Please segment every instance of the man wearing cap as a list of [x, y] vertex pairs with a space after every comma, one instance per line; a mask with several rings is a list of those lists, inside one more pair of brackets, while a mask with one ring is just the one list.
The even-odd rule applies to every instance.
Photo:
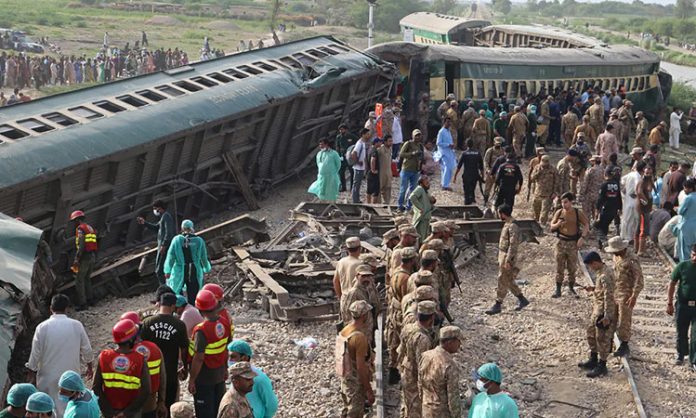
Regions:
[[655, 144], [656, 145], [661, 145], [664, 141], [664, 134], [667, 129], [667, 124], [663, 121], [662, 121], [651, 130], [648, 137], [648, 143], [651, 145]]
[[29, 397], [38, 391], [33, 384], [27, 383], [15, 383], [9, 390], [7, 396], [7, 407], [0, 412], [0, 418], [15, 418], [13, 417], [21, 418], [25, 416], [26, 412], [26, 404]]
[[474, 107], [474, 101], [468, 100], [466, 109], [463, 112], [460, 119], [462, 128], [461, 143], [472, 137], [472, 130], [474, 122], [478, 115]]
[[479, 111], [479, 116], [474, 122], [472, 126], [472, 132], [471, 137], [474, 143], [474, 147], [476, 148], [483, 154], [485, 153], [488, 146], [489, 139], [492, 135], [491, 125], [486, 117], [486, 113], [484, 109]]
[[[245, 396], [253, 412], [254, 418], [271, 418], [276, 414], [278, 407], [278, 399], [273, 389], [272, 383], [266, 374], [255, 366], [251, 365], [251, 369], [256, 373], [254, 379], [252, 391]], [[239, 362], [251, 362], [253, 352], [250, 346], [246, 341], [237, 339], [228, 345], [229, 357], [229, 362], [232, 366]]]
[[378, 203], [380, 199], [383, 204], [387, 205], [391, 204], [392, 170], [392, 162], [396, 157], [392, 156], [397, 156], [403, 141], [398, 144], [395, 144], [392, 137], [385, 136], [381, 146], [376, 149], [377, 165], [379, 176], [379, 192]]
[[80, 210], [75, 210], [70, 216], [70, 223], [75, 227], [75, 242], [76, 250], [74, 260], [71, 266], [71, 270], [75, 276], [75, 288], [77, 296], [77, 311], [85, 309], [88, 303], [93, 303], [92, 285], [91, 282], [91, 273], [96, 262], [96, 256], [98, 248], [97, 237], [97, 233], [95, 229], [85, 222], [85, 216], [84, 212]]
[[397, 229], [394, 228], [389, 230], [383, 234], [382, 244], [382, 248], [384, 252], [384, 255], [381, 261], [383, 262], [386, 268], [385, 275], [385, 282], [389, 291], [390, 277], [391, 271], [391, 259], [393, 252], [393, 250], [399, 242], [400, 238], [399, 233]]
[[[177, 399], [179, 390], [179, 381], [176, 377], [179, 373], [182, 377], [187, 372], [185, 368], [179, 371], [179, 360], [183, 364], [187, 364], [187, 352], [189, 344], [189, 335], [191, 335], [183, 321], [173, 315], [177, 302], [177, 296], [162, 289], [158, 289], [158, 313], [143, 320], [141, 328], [141, 339], [155, 343], [162, 353], [165, 375], [167, 375], [165, 391], [165, 405], [168, 409]], [[200, 320], [194, 326], [204, 321]], [[183, 300], [185, 298], [179, 295]]]
[[402, 251], [403, 249], [416, 246], [419, 237], [418, 233], [414, 227], [409, 225], [403, 225], [399, 227], [399, 231], [401, 239], [399, 243], [394, 247], [391, 258], [390, 264], [390, 268], [393, 272], [401, 263]]
[[[604, 121], [604, 111], [601, 100], [596, 97], [593, 104], [588, 108], [587, 113], [589, 117], [590, 121], [590, 125], [596, 133], [603, 131]], [[592, 139], [588, 137], [588, 141], [592, 147], [593, 146]]]
[[550, 224], [550, 230], [556, 233], [558, 240], [555, 248], [556, 266], [556, 278], [555, 276], [556, 289], [552, 297], [558, 299], [561, 295], [561, 290], [566, 269], [568, 272], [568, 290], [571, 295], [577, 297], [574, 287], [576, 275], [578, 259], [578, 250], [582, 247], [583, 239], [589, 234], [589, 222], [585, 214], [580, 210], [572, 206], [576, 196], [569, 192], [567, 192], [561, 195], [561, 203], [562, 207], [554, 214]]
[[644, 155], [643, 158], [653, 170], [653, 173], [657, 174], [657, 171], [660, 166], [661, 162], [661, 158], [659, 150], [660, 150], [659, 146], [655, 145], [651, 145], [648, 150]]
[[437, 110], [437, 115], [439, 120], [442, 122], [446, 116], [448, 109], [449, 111], [450, 105], [453, 100], [456, 101], [456, 97], [453, 93], [449, 93], [446, 97], [446, 98], [439, 106]]
[[402, 327], [402, 307], [401, 303], [404, 297], [408, 292], [408, 279], [417, 267], [417, 254], [414, 247], [406, 247], [394, 252], [399, 254], [399, 265], [391, 270], [390, 279], [390, 297], [388, 303], [389, 307], [387, 321], [387, 341], [389, 352], [389, 384], [395, 384], [399, 381], [398, 371], [397, 350], [400, 343], [400, 334]]
[[580, 134], [577, 138], [576, 143], [572, 145], [570, 149], [575, 150], [578, 155], [578, 176], [571, 183], [571, 191], [577, 195], [577, 188], [578, 182], [581, 182], [584, 176], [586, 170], [589, 164], [589, 160], [592, 154], [592, 151], [586, 142], [584, 134]]
[[186, 290], [186, 295], [189, 303], [194, 304], [197, 293], [204, 283], [204, 274], [210, 272], [211, 265], [208, 259], [206, 244], [203, 239], [195, 234], [194, 223], [187, 219], [182, 221], [181, 228], [181, 233], [173, 238], [169, 247], [164, 268], [165, 277], [167, 278], [167, 284], [174, 290], [175, 294], [184, 294], [184, 287]]
[[628, 141], [631, 135], [630, 134], [631, 130], [636, 126], [632, 110], [632, 101], [625, 99], [622, 106], [617, 112], [617, 116], [619, 120], [623, 125], [622, 136], [619, 140], [622, 144], [625, 151], [628, 151]]
[[[377, 136], [377, 122], [376, 120], [377, 116], [375, 111], [370, 111], [368, 114], [368, 119], [364, 124], [363, 128], [368, 130], [369, 135], [367, 139], [370, 141]], [[361, 130], [360, 137], [364, 136]]]
[[436, 305], [436, 313], [434, 326], [438, 329], [443, 320], [441, 311], [437, 307], [439, 303], [436, 292], [431, 285], [432, 281], [432, 276], [418, 275], [416, 280], [417, 286], [414, 291], [405, 295], [402, 302], [402, 329], [418, 322], [417, 311], [417, 304], [423, 301], [433, 301]]
[[430, 223], [435, 202], [436, 202], [434, 196], [427, 194], [430, 187], [430, 181], [428, 177], [423, 174], [418, 181], [418, 185], [414, 191], [409, 195], [409, 200], [413, 207], [413, 215], [412, 224], [416, 230], [420, 239], [423, 240], [430, 234]]
[[372, 352], [367, 335], [368, 331], [367, 321], [371, 316], [372, 306], [363, 299], [352, 303], [349, 309], [352, 321], [342, 329], [337, 338], [336, 349], [337, 374], [341, 379], [341, 396], [343, 403], [341, 418], [363, 418], [366, 402], [371, 405], [375, 402], [375, 396], [371, 384], [372, 372], [371, 374]]
[[246, 397], [252, 392], [257, 374], [252, 368], [249, 362], [241, 361], [232, 365], [229, 370], [229, 374], [232, 384], [221, 400], [219, 410], [217, 413], [217, 418], [255, 418], [250, 405]]
[[502, 137], [494, 137], [494, 145], [486, 150], [483, 163], [484, 163], [485, 181], [484, 196], [484, 200], [486, 200], [492, 190], [495, 183], [495, 179], [496, 173], [492, 172], [493, 165], [498, 158], [504, 155], [505, 152], [502, 147], [503, 139]]
[[520, 239], [520, 234], [519, 229], [512, 215], [512, 208], [505, 204], [498, 207], [498, 213], [499, 217], [504, 223], [500, 236], [498, 257], [499, 271], [496, 294], [496, 301], [492, 308], [484, 312], [489, 315], [499, 314], [502, 310], [502, 304], [509, 290], [518, 299], [518, 305], [516, 310], [520, 310], [527, 306], [530, 302], [526, 299], [515, 282], [519, 269], [517, 266], [517, 256]]
[[632, 312], [640, 293], [644, 286], [643, 273], [638, 259], [634, 253], [630, 250], [628, 242], [618, 237], [614, 237], [608, 241], [608, 247], [603, 250], [606, 252], [613, 255], [615, 283], [615, 293], [616, 312], [613, 316], [616, 320], [616, 333], [621, 343], [619, 347], [614, 354], [616, 356], [626, 356], [629, 352], [629, 348], [628, 343], [630, 339], [631, 333]]
[[487, 418], [492, 417], [499, 418], [519, 418], [518, 408], [513, 399], [508, 395], [502, 391], [500, 387], [502, 382], [503, 376], [498, 366], [494, 363], [487, 363], [478, 368], [476, 386], [480, 393], [473, 398], [468, 417], [471, 418]]
[[587, 377], [593, 378], [608, 374], [606, 362], [611, 346], [611, 339], [616, 321], [615, 314], [616, 310], [614, 294], [615, 286], [614, 274], [611, 268], [602, 262], [600, 255], [596, 252], [592, 251], [585, 256], [583, 261], [591, 271], [595, 272], [595, 286], [586, 287], [586, 291], [593, 292], [593, 306], [587, 327], [587, 339], [590, 350], [590, 360], [578, 364], [579, 367], [588, 370]]
[[[81, 370], [81, 363], [87, 364], [87, 374], [92, 375], [92, 366], [93, 354], [89, 338], [81, 322], [70, 318], [66, 315], [66, 311], [70, 304], [70, 300], [65, 294], [57, 294], [52, 297], [50, 307], [51, 317], [39, 324], [34, 332], [29, 359], [25, 365], [28, 370], [27, 381], [36, 385], [37, 389], [50, 395], [55, 399], [58, 399], [58, 382], [62, 374], [67, 370]], [[61, 417], [66, 406], [65, 402], [58, 400], [56, 407], [57, 413]]]
[[420, 130], [424, 136], [424, 140], [426, 143], [428, 139], [428, 135], [430, 112], [430, 97], [427, 93], [423, 93], [421, 97], [420, 101], [418, 105], [418, 126]]
[[432, 301], [418, 302], [417, 310], [418, 322], [404, 327], [401, 334], [401, 344], [399, 348], [399, 369], [401, 376], [401, 417], [421, 418], [421, 401], [418, 386], [418, 367], [423, 353], [434, 348], [435, 340], [434, 322], [437, 304]]
[[422, 418], [461, 418], [461, 410], [460, 391], [459, 387], [461, 370], [453, 356], [459, 351], [463, 337], [461, 329], [456, 326], [445, 326], [439, 330], [439, 346], [422, 354], [418, 372], [418, 383], [422, 404]]
[[336, 150], [341, 158], [341, 167], [339, 172], [340, 186], [339, 192], [346, 192], [346, 185], [345, 172], [349, 170], [350, 180], [350, 189], [352, 189], [353, 181], [353, 173], [346, 159], [346, 152], [350, 146], [355, 145], [357, 138], [354, 134], [350, 133], [346, 124], [342, 123], [339, 127], [335, 142]]
[[351, 156], [351, 160], [355, 162], [352, 167], [354, 174], [354, 180], [351, 194], [353, 203], [361, 203], [360, 198], [360, 191], [365, 174], [365, 173], [369, 166], [370, 145], [372, 140], [375, 136], [371, 136], [371, 132], [367, 128], [363, 128], [360, 133], [360, 137], [352, 151]]
[[596, 131], [595, 128], [590, 125], [590, 117], [586, 115], [582, 117], [581, 124], [576, 127], [573, 136], [572, 142], [575, 143], [579, 133], [584, 133], [587, 139], [588, 143], [592, 144], [596, 147], [597, 136], [600, 131]]
[[559, 184], [558, 172], [554, 166], [550, 164], [550, 159], [548, 155], [542, 155], [540, 162], [533, 170], [530, 177], [530, 183], [535, 183], [533, 205], [534, 214], [534, 218], [544, 226], [547, 222], [549, 213], [552, 208], [552, 203], [556, 196], [556, 192], [558, 188]]
[[581, 167], [580, 168], [577, 150], [569, 149], [564, 157], [557, 163], [556, 168], [558, 172], [558, 184], [556, 192], [557, 195], [561, 195], [567, 192], [572, 192], [571, 187], [574, 181], [577, 181]]
[[47, 394], [43, 392], [36, 392], [27, 398], [26, 410], [27, 414], [26, 415], [27, 418], [48, 418], [53, 416], [55, 404], [52, 398]]
[[563, 138], [565, 148], [572, 146], [576, 128], [577, 128], [580, 123], [578, 117], [574, 111], [573, 112], [573, 107], [569, 106], [567, 112], [563, 116], [561, 120], [561, 134]]
[[[534, 157], [530, 159], [529, 164], [529, 168], [528, 172], [530, 176], [534, 171], [535, 168], [539, 165], [541, 161], [541, 157], [547, 153], [544, 147], [535, 147], [535, 153]], [[527, 190], [528, 188], [528, 198], [534, 190], [534, 183], [529, 179]]]
[[[383, 110], [381, 116], [377, 120], [379, 125], [381, 121], [382, 131], [380, 136], [378, 132], [377, 137], [383, 137], [387, 135], [392, 135], [393, 130], [394, 114], [394, 107], [389, 99], [385, 99], [383, 103]], [[375, 137], [371, 138], [374, 139]]]
[[[409, 194], [415, 189], [423, 161], [424, 151], [422, 143], [423, 133], [418, 129], [413, 130], [411, 140], [407, 141], [403, 144], [399, 153], [399, 157], [402, 161], [400, 175], [400, 187], [398, 200], [397, 202], [399, 210], [405, 210], [404, 203], [408, 193]], [[407, 207], [410, 208], [410, 202], [407, 202]]]
[[636, 124], [635, 141], [634, 145], [643, 149], [644, 151], [647, 150], [648, 128], [648, 122], [644, 115], [642, 111], [638, 111], [635, 116], [636, 118]]
[[374, 274], [370, 266], [366, 264], [360, 264], [356, 271], [356, 279], [354, 285], [344, 293], [341, 297], [340, 305], [341, 309], [341, 318], [344, 324], [349, 323], [352, 318], [349, 308], [354, 301], [363, 300], [373, 306], [372, 314], [367, 318], [365, 331], [368, 332], [368, 340], [372, 343], [375, 320], [381, 310], [381, 305], [376, 292], [371, 292], [369, 288], [374, 287]]
[[338, 299], [340, 300], [342, 294], [353, 286], [356, 271], [361, 262], [359, 258], [361, 251], [361, 243], [359, 237], [348, 237], [345, 242], [348, 254], [337, 262], [333, 282], [334, 290]]
[[449, 229], [445, 223], [441, 221], [431, 223], [431, 234], [423, 240], [423, 241], [418, 253], [422, 253], [426, 249], [424, 246], [431, 241], [435, 239], [439, 239], [441, 240], [446, 236], [449, 231]]
[[67, 405], [64, 418], [100, 418], [100, 408], [95, 394], [86, 388], [80, 374], [72, 370], [67, 370], [61, 377], [59, 381], [59, 396], [63, 401], [67, 400]]
[[549, 127], [551, 119], [550, 112], [550, 103], [554, 101], [552, 96], [548, 96], [542, 103], [540, 107], [540, 115], [538, 119], [538, 130], [540, 131], [539, 138], [539, 144], [545, 147], [547, 139], [549, 135]]
[[590, 158], [591, 167], [585, 172], [583, 177], [580, 190], [581, 204], [583, 211], [591, 220], [597, 220], [596, 206], [600, 190], [604, 180], [604, 171], [601, 166], [601, 156], [595, 155]]
[[458, 107], [458, 102], [455, 100], [450, 101], [450, 106], [445, 115], [446, 119], [450, 120], [449, 130], [452, 138], [452, 141], [455, 146], [459, 144], [458, 133], [460, 126], [459, 114]]

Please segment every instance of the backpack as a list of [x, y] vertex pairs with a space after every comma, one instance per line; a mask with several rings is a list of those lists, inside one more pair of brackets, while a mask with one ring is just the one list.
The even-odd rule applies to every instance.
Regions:
[[352, 154], [355, 147], [355, 144], [353, 144], [348, 147], [345, 154], [345, 159], [348, 166], [352, 167], [357, 161], [357, 160], [352, 157]]
[[348, 340], [361, 331], [354, 331], [346, 337], [339, 334], [337, 336], [335, 344], [335, 359], [336, 375], [339, 377], [346, 377], [350, 375], [352, 370], [352, 366], [348, 346]]

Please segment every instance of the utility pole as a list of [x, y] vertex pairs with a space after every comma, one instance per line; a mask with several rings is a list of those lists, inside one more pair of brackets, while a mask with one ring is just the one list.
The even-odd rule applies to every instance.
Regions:
[[373, 36], [374, 24], [374, 7], [376, 4], [376, 0], [367, 0], [368, 4], [369, 13], [368, 22], [368, 48], [372, 47], [374, 34]]

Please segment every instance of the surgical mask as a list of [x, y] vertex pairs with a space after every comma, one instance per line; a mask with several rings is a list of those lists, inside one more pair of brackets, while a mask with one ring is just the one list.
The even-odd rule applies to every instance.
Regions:
[[70, 397], [66, 395], [60, 394], [59, 395], [59, 399], [63, 402], [68, 403], [70, 401]]
[[486, 383], [479, 379], [476, 382], [476, 387], [479, 392], [486, 393], [487, 393], [487, 389], [485, 386]]
[[231, 368], [235, 363], [236, 365], [236, 361], [232, 360], [228, 360], [228, 368]]
[[154, 215], [156, 216], [160, 216], [160, 212], [159, 211], [155, 209], [156, 210], [153, 210]]

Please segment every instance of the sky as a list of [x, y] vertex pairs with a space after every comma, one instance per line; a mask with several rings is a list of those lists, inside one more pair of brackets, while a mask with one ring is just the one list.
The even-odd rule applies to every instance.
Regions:
[[[641, 0], [645, 3], [651, 3], [664, 5], [675, 4], [676, 0]], [[605, 0], [575, 0], [579, 2], [594, 3], [598, 3], [603, 1]], [[618, 1], [626, 3], [632, 3], [632, 0], [616, 0], [614, 1]], [[526, 0], [510, 0], [513, 2], [526, 2]]]

